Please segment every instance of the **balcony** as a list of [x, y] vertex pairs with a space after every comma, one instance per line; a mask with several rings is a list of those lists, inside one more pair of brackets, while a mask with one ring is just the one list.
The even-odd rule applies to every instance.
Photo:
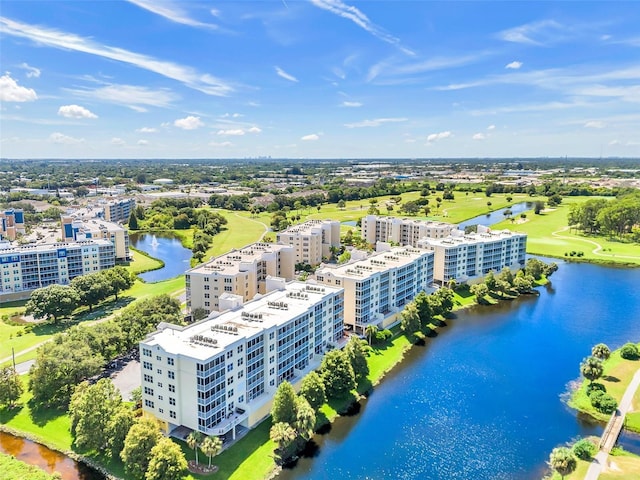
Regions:
[[219, 423], [206, 431], [207, 435], [211, 435], [222, 436], [231, 431], [238, 425], [248, 419], [249, 415], [246, 411], [238, 407], [233, 413], [231, 413], [224, 419]]

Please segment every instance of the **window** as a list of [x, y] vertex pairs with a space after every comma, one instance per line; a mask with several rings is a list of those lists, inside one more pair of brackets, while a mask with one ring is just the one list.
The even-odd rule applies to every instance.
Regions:
[[270, 332], [269, 335], [269, 339], [272, 340], [273, 340], [275, 336], [275, 332]]
[[241, 359], [238, 359], [237, 364], [237, 366], [239, 366], [243, 365], [243, 358], [239, 358]]
[[168, 412], [170, 413], [170, 417], [174, 419], [176, 418], [176, 413], [177, 412], [173, 411]]
[[145, 374], [143, 376], [144, 381], [149, 383], [153, 383], [153, 377], [151, 375]]
[[142, 349], [144, 357], [145, 356], [149, 356], [149, 358], [152, 354], [150, 349], [144, 348]]
[[244, 371], [240, 370], [242, 371], [239, 371], [238, 376], [239, 379], [244, 377]]
[[269, 372], [269, 375], [274, 375], [275, 371], [274, 367], [273, 369], [272, 367]]
[[161, 375], [162, 375], [162, 370], [161, 369], [157, 369], [157, 373]]
[[158, 387], [162, 388], [163, 386], [162, 382], [158, 382]]
[[228, 393], [227, 398], [232, 398], [234, 393], [233, 389], [230, 389]]
[[167, 362], [169, 366], [170, 365], [173, 366], [174, 364], [174, 359], [172, 358], [167, 358]]
[[175, 373], [173, 371], [169, 371], [168, 373], [168, 377], [171, 379], [175, 379]]
[[154, 408], [154, 402], [149, 400], [145, 400], [145, 406], [146, 406], [150, 408]]
[[243, 403], [244, 401], [244, 395], [241, 395], [238, 400], [239, 403]]
[[274, 344], [271, 344], [269, 347], [269, 351], [272, 352], [273, 352], [274, 348]]
[[227, 385], [231, 385], [232, 384], [234, 380], [233, 376], [232, 376], [228, 378], [227, 381]]
[[[169, 391], [171, 392], [175, 392], [175, 385], [169, 384], [168, 387]], [[169, 373], [171, 373], [170, 371]]]
[[274, 363], [275, 357], [273, 356], [272, 355], [269, 359], [269, 363]]
[[237, 352], [239, 353], [243, 352], [243, 345], [241, 345], [237, 347]]
[[161, 356], [157, 355], [159, 356], [156, 356], [156, 360], [159, 361], [161, 361]]
[[143, 368], [148, 370], [152, 370], [152, 364], [149, 362], [144, 361], [143, 364]]
[[159, 408], [159, 413], [163, 413], [165, 411], [161, 408]]
[[169, 399], [169, 404], [172, 405], [176, 405], [176, 402], [175, 398], [171, 397]]
[[162, 401], [163, 400], [163, 396], [161, 395], [159, 395], [158, 398], [158, 400]]
[[154, 394], [154, 392], [152, 388], [148, 387], [144, 387], [144, 393], [147, 395], [153, 396]]
[[229, 359], [233, 357], [233, 351], [228, 351], [226, 355], [226, 358]]

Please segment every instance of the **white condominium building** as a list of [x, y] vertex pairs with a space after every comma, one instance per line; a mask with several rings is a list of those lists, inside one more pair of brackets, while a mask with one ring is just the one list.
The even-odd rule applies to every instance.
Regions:
[[424, 238], [419, 243], [419, 247], [434, 252], [435, 256], [434, 276], [436, 281], [445, 283], [452, 279], [463, 282], [486, 275], [491, 270], [497, 273], [505, 267], [513, 269], [521, 268], [525, 264], [527, 235], [506, 230], [498, 231], [493, 231], [486, 227], [478, 225], [478, 233], [465, 234], [459, 230], [445, 239], [436, 239]]
[[329, 258], [331, 255], [331, 247], [340, 247], [340, 222], [328, 220], [310, 220], [301, 224], [293, 226], [277, 234], [277, 243], [291, 246], [295, 251], [296, 259], [296, 263], [305, 263], [314, 266], [320, 264], [324, 258]]
[[72, 215], [63, 215], [61, 218], [62, 240], [66, 242], [80, 241], [92, 239], [103, 239], [111, 241], [114, 246], [116, 260], [121, 260], [125, 261], [130, 259], [129, 238], [128, 231], [118, 224], [97, 218], [84, 218]]
[[110, 222], [121, 223], [127, 223], [131, 213], [135, 208], [136, 202], [134, 198], [129, 198], [108, 202], [104, 207], [104, 219]]
[[273, 397], [279, 384], [286, 379], [295, 385], [306, 374], [319, 366], [326, 349], [343, 346], [343, 290], [339, 288], [306, 284], [296, 281], [286, 283], [277, 279], [280, 289], [233, 310], [212, 314], [209, 318], [187, 326], [178, 326], [161, 323], [156, 331], [140, 342], [143, 404], [144, 413], [160, 420], [168, 433], [181, 426], [210, 435], [236, 434], [236, 426], [252, 428], [270, 413]]
[[419, 240], [425, 237], [434, 238], [444, 238], [450, 235], [452, 231], [457, 230], [457, 225], [441, 222], [384, 216], [369, 215], [361, 219], [361, 224], [362, 238], [366, 240], [368, 244], [376, 244], [376, 242], [393, 242], [403, 246], [408, 245], [416, 247]]
[[395, 247], [386, 251], [375, 254], [368, 258], [336, 267], [325, 266], [315, 272], [317, 281], [322, 284], [343, 287], [345, 302], [345, 328], [363, 335], [367, 326], [372, 324], [386, 328], [398, 320], [398, 316], [404, 305], [408, 303], [421, 291], [428, 291], [433, 283], [434, 258], [432, 252], [411, 247]]
[[187, 271], [185, 277], [187, 307], [192, 311], [197, 308], [202, 308], [208, 312], [220, 310], [219, 296], [225, 293], [241, 296], [245, 302], [250, 300], [258, 293], [263, 294], [267, 293], [266, 280], [267, 276], [280, 277], [290, 281], [294, 278], [295, 262], [295, 254], [292, 246], [263, 243], [254, 243], [237, 250], [229, 252]]
[[53, 284], [69, 284], [71, 280], [77, 276], [95, 272], [115, 266], [115, 256], [113, 244], [106, 240], [89, 240], [80, 242], [14, 246], [4, 243], [0, 243], [0, 296], [30, 291]]

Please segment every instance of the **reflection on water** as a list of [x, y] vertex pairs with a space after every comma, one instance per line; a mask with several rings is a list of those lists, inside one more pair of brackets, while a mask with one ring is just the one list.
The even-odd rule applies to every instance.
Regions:
[[100, 473], [85, 465], [77, 462], [62, 454], [37, 443], [2, 432], [0, 432], [0, 451], [13, 456], [18, 459], [28, 464], [35, 465], [44, 470], [48, 473], [59, 472], [64, 480], [103, 480], [104, 476]]

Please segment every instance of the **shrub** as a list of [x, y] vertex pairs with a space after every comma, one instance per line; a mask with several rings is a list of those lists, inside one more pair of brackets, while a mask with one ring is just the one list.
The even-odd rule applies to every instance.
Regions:
[[587, 439], [581, 439], [573, 445], [572, 450], [575, 455], [579, 458], [584, 460], [588, 460], [592, 458], [595, 454], [597, 450], [595, 445], [591, 441]]
[[587, 385], [587, 396], [591, 396], [592, 393], [596, 391], [600, 391], [604, 393], [606, 392], [606, 386], [601, 383], [595, 382], [593, 382]]
[[383, 343], [385, 342], [392, 337], [392, 333], [389, 329], [385, 329], [383, 330], [379, 330], [376, 334], [373, 340], [373, 343], [380, 344], [378, 343]]
[[629, 360], [635, 360], [640, 357], [640, 353], [636, 344], [632, 343], [626, 343], [621, 349], [620, 354], [622, 358]]
[[608, 394], [598, 390], [591, 393], [589, 397], [592, 405], [595, 409], [602, 413], [607, 414], [611, 414], [616, 410], [617, 406], [617, 401], [613, 397]]

